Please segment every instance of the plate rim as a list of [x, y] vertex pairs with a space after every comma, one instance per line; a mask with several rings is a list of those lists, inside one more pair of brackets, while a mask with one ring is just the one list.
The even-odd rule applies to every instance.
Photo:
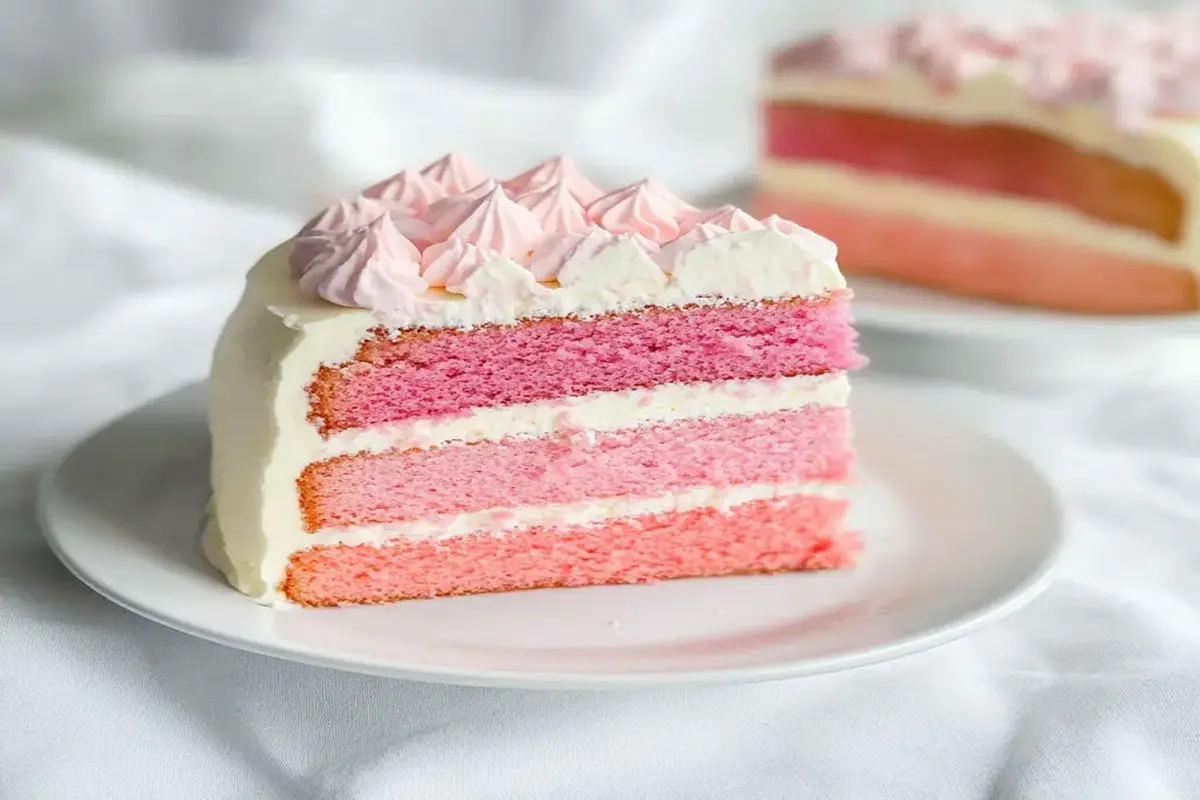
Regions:
[[[135, 614], [170, 629], [222, 646], [288, 661], [347, 672], [446, 685], [543, 690], [622, 690], [690, 686], [746, 684], [816, 676], [868, 667], [930, 650], [971, 634], [1027, 605], [1044, 591], [1055, 578], [1068, 537], [1062, 497], [1042, 470], [1016, 447], [955, 417], [948, 424], [1008, 451], [1041, 484], [1052, 520], [1051, 536], [1035, 567], [1008, 591], [959, 616], [890, 641], [853, 652], [778, 661], [758, 665], [665, 671], [603, 672], [533, 672], [509, 669], [442, 667], [371, 657], [346, 658], [300, 643], [277, 644], [213, 629], [139, 602], [95, 576], [72, 555], [55, 523], [56, 482], [63, 467], [76, 452], [105, 432], [163, 400], [204, 383], [198, 380], [178, 386], [102, 423], [72, 443], [39, 476], [36, 491], [36, 517], [51, 551], [75, 578], [103, 598]], [[263, 607], [246, 597], [247, 613], [305, 613], [303, 609]], [[881, 384], [887, 389], [887, 381], [861, 377], [857, 383]]]

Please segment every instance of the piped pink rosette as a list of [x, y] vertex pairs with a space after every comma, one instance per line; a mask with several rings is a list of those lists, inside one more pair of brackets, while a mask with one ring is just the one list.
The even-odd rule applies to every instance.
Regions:
[[289, 263], [301, 289], [336, 304], [387, 312], [406, 308], [432, 287], [463, 295], [473, 274], [490, 262], [509, 261], [529, 271], [535, 281], [554, 284], [570, 263], [572, 279], [588, 272], [590, 262], [619, 244], [640, 252], [670, 275], [689, 251], [723, 236], [770, 228], [795, 239], [814, 252], [831, 243], [799, 226], [774, 217], [760, 222], [734, 206], [700, 210], [675, 196], [659, 183], [649, 178], [604, 194], [589, 182], [566, 156], [553, 158], [502, 183], [486, 176], [466, 158], [450, 154], [420, 170], [404, 170], [367, 188], [357, 199], [339, 201], [309, 220], [294, 241]]
[[419, 250], [397, 228], [389, 214], [383, 214], [364, 226], [307, 239], [304, 263], [292, 265], [299, 289], [341, 306], [377, 308], [402, 308], [427, 289], [427, 283], [420, 277]]
[[926, 14], [895, 27], [838, 31], [796, 44], [777, 53], [772, 64], [776, 72], [804, 71], [856, 77], [880, 76], [898, 64], [911, 67], [939, 87], [951, 88], [978, 75], [999, 70], [1011, 76], [1036, 100], [1057, 106], [1073, 103], [1097, 103], [1107, 108], [1115, 126], [1133, 131], [1145, 127], [1156, 114], [1200, 114], [1200, 10], [1189, 8], [1167, 13], [1091, 13], [1009, 20], [1002, 24], [947, 14]]

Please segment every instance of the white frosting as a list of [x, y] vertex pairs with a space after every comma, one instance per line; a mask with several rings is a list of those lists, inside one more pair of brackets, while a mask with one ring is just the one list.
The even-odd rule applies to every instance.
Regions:
[[1047, 203], [995, 196], [890, 177], [867, 175], [824, 165], [767, 163], [762, 166], [763, 183], [799, 197], [887, 210], [905, 208], [949, 222], [956, 220], [981, 229], [1044, 235], [1134, 257], [1143, 257], [1200, 269], [1200, 126], [1200, 121], [1160, 116], [1152, 120], [1148, 129], [1135, 135], [1113, 127], [1103, 107], [1084, 103], [1052, 108], [1031, 97], [1014, 77], [999, 70], [964, 80], [952, 93], [942, 93], [911, 68], [900, 66], [879, 77], [861, 78], [794, 73], [773, 77], [763, 89], [766, 101], [793, 101], [895, 112], [913, 117], [959, 123], [997, 122], [1019, 126], [1052, 136], [1083, 151], [1093, 151], [1156, 170], [1180, 192], [1186, 202], [1181, 241], [1176, 246], [1146, 234], [1090, 219], [1082, 214]]
[[539, 437], [579, 430], [615, 430], [635, 424], [648, 424], [719, 415], [767, 413], [799, 408], [807, 405], [846, 406], [851, 386], [844, 374], [821, 376], [799, 376], [777, 379], [737, 380], [707, 384], [665, 384], [651, 388], [609, 392], [511, 406], [474, 409], [463, 415], [438, 419], [423, 419], [344, 431], [319, 442], [313, 461], [356, 452], [380, 452], [396, 448], [424, 448], [450, 443], [494, 441], [510, 437]]
[[611, 518], [689, 510], [706, 507], [728, 509], [758, 500], [799, 495], [842, 497], [846, 488], [845, 484], [826, 482], [748, 484], [725, 487], [707, 486], [646, 498], [624, 498], [590, 500], [578, 503], [504, 508], [388, 525], [359, 526], [345, 530], [326, 530], [306, 535], [312, 545], [365, 544], [380, 544], [391, 539], [401, 538], [413, 540], [442, 539], [483, 532], [499, 535], [509, 531], [536, 526], [566, 527], [597, 524]]

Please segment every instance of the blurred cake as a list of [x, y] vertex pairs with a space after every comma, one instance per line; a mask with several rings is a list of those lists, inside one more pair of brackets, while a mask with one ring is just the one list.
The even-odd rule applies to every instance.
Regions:
[[876, 275], [994, 301], [1105, 315], [1194, 311], [1200, 302], [1200, 14], [1184, 11], [1160, 14], [1076, 15], [996, 25], [936, 14], [884, 29], [838, 31], [801, 42], [775, 53], [764, 95], [765, 143], [760, 164], [756, 212], [791, 218], [840, 243], [839, 263], [848, 275]]
[[860, 363], [834, 244], [783, 219], [757, 220], [736, 208], [694, 209], [651, 179], [603, 193], [560, 156], [502, 183], [487, 177], [465, 158], [453, 154], [420, 170], [406, 170], [326, 209], [254, 266], [217, 346], [211, 373], [212, 499], [205, 551], [238, 589], [264, 602], [325, 606], [542, 587], [639, 582], [670, 578], [842, 567], [853, 563], [859, 542], [843, 528], [852, 458], [845, 373]]

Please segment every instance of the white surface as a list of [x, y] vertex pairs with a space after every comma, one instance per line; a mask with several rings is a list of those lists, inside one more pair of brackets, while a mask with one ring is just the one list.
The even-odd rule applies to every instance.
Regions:
[[[366, 174], [464, 142], [495, 170], [525, 163], [525, 151], [553, 147], [546, 132], [521, 126], [551, 119], [556, 140], [581, 139], [592, 163], [635, 174], [648, 163], [678, 186], [700, 190], [751, 166], [752, 124], [731, 109], [750, 103], [751, 76], [739, 61], [715, 85], [690, 79], [740, 41], [683, 9], [727, 4], [638, 2], [638, 16], [614, 3], [586, 3], [592, 16], [564, 31], [566, 11], [517, 46], [499, 14], [478, 16], [487, 35], [449, 43], [441, 61], [495, 76], [562, 74], [556, 90], [502, 93], [442, 75], [432, 79], [217, 63], [96, 70], [15, 115], [0, 108], [0, 123], [100, 153], [103, 160], [51, 145], [0, 138], [0, 376], [0, 797], [110, 800], [357, 800], [726, 798], [1019, 800], [1187, 798], [1200, 786], [1196, 721], [1200, 716], [1200, 414], [1200, 380], [1151, 361], [1133, 364], [1123, 383], [1086, 382], [1036, 394], [1004, 394], [931, 383], [905, 390], [1012, 442], [1044, 470], [1065, 496], [1069, 536], [1059, 578], [1030, 607], [965, 639], [905, 660], [837, 675], [741, 686], [593, 693], [492, 690], [412, 683], [308, 667], [213, 645], [141, 619], [91, 592], [60, 565], [37, 530], [31, 496], [37, 473], [89, 429], [203, 374], [217, 326], [236, 298], [244, 268], [298, 220], [230, 202], [227, 197], [299, 207], [297, 195], [348, 165]], [[67, 4], [8, 0], [0, 38], [22, 56], [0, 78], [26, 78], [26, 64], [188, 43], [171, 29], [276, 53], [335, 52], [372, 34], [368, 56], [419, 59], [435, 49], [430, 17], [466, 18], [460, 3], [385, 3], [406, 25], [380, 24], [380, 12], [341, 16], [331, 35], [333, 2], [155, 3], [113, 0]], [[778, 40], [789, 26], [880, 10], [885, 4], [787, 4], [784, 21], [759, 26]], [[167, 9], [225, 9], [224, 22], [186, 26]], [[152, 178], [153, 172], [221, 194], [205, 197]], [[475, 98], [461, 110], [444, 97]]]
[[671, 581], [655, 585], [547, 590], [400, 603], [381, 607], [313, 610], [261, 607], [228, 586], [197, 552], [208, 488], [208, 441], [204, 386], [191, 386], [149, 404], [88, 439], [43, 479], [38, 515], [54, 550], [74, 573], [100, 593], [131, 610], [179, 630], [235, 647], [301, 662], [384, 676], [482, 686], [603, 689], [761, 681], [833, 672], [904, 656], [952, 640], [1021, 607], [1045, 587], [1062, 544], [1061, 511], [1050, 487], [1012, 449], [938, 415], [894, 390], [864, 381], [858, 385], [853, 402], [863, 481], [853, 490], [851, 528], [862, 531], [868, 548], [857, 569], [818, 573]]

